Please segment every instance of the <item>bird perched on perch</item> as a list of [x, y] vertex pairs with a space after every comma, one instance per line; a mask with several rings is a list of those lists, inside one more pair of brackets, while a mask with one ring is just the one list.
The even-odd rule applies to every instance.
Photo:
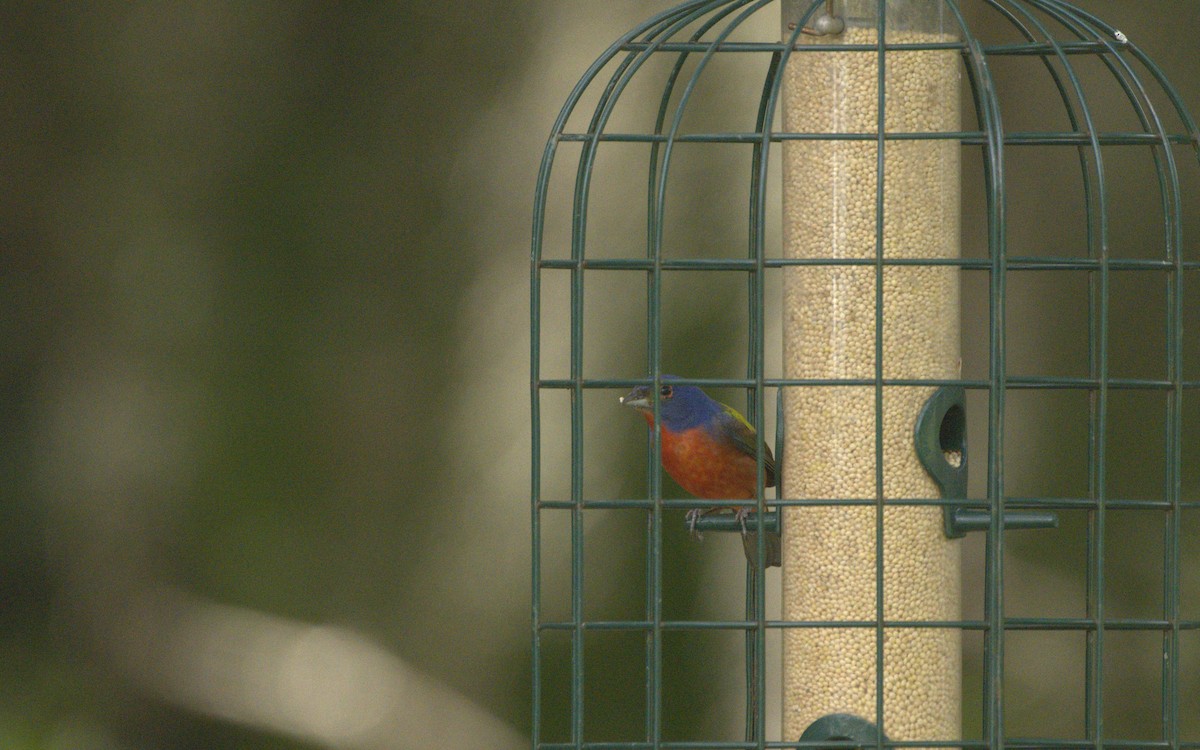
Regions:
[[[775, 486], [776, 470], [772, 453], [747, 420], [733, 408], [714, 400], [698, 387], [673, 383], [676, 377], [663, 375], [660, 389], [661, 459], [664, 469], [683, 488], [695, 496], [706, 499], [755, 499], [757, 486], [757, 449], [762, 448], [764, 465], [764, 486]], [[635, 388], [620, 399], [621, 403], [640, 412], [653, 429], [653, 386], [643, 385]], [[753, 563], [757, 557], [757, 545], [754, 533], [748, 529], [744, 519], [751, 509], [741, 505], [733, 510], [742, 524], [743, 542], [747, 557]], [[780, 539], [776, 532], [768, 532], [765, 546], [767, 566], [780, 565]], [[690, 509], [687, 518], [693, 532], [698, 517], [717, 509]]]

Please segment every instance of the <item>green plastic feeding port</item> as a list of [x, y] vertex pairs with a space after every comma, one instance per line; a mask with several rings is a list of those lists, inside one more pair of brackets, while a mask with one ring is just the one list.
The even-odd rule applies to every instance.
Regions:
[[[964, 388], [956, 386], [945, 386], [936, 390], [920, 411], [915, 428], [915, 446], [919, 460], [941, 489], [943, 499], [966, 500], [968, 461]], [[986, 531], [991, 525], [991, 514], [987, 511], [948, 504], [943, 507], [945, 533], [948, 538], [960, 538], [970, 531]], [[1004, 514], [1004, 529], [1039, 529], [1056, 528], [1058, 524], [1057, 514], [1049, 512], [1025, 511], [1011, 511]]]
[[874, 745], [880, 742], [888, 742], [888, 738], [871, 722], [856, 715], [840, 713], [825, 715], [808, 726], [799, 739], [804, 749], [809, 750], [814, 746], [808, 743], [828, 743], [815, 746], [820, 750], [841, 748], [847, 745], [856, 746]]

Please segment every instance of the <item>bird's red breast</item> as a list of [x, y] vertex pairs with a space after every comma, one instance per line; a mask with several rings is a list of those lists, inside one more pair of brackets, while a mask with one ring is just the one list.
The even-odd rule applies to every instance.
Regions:
[[661, 433], [661, 458], [663, 466], [671, 477], [688, 492], [700, 498], [713, 499], [749, 499], [755, 497], [757, 466], [755, 457], [745, 454], [732, 444], [719, 441], [703, 425], [683, 431], [672, 432], [664, 427]]

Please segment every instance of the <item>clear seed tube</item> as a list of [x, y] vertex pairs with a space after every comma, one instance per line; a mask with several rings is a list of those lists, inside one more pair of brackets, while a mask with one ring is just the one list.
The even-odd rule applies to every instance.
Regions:
[[[785, 393], [786, 445], [783, 475], [786, 498], [883, 500], [883, 581], [877, 581], [877, 507], [873, 505], [786, 508], [784, 515], [783, 616], [788, 620], [877, 621], [880, 595], [884, 621], [943, 621], [960, 619], [960, 548], [944, 536], [940, 507], [899, 504], [902, 499], [938, 497], [938, 489], [919, 462], [913, 445], [914, 422], [933, 387], [883, 387], [881, 415], [875, 385], [791, 388]], [[784, 143], [784, 238], [787, 257], [835, 259], [958, 258], [960, 238], [960, 143], [953, 139], [885, 140], [881, 165], [877, 139], [863, 140], [789, 140]], [[785, 271], [785, 377], [806, 379], [951, 378], [959, 377], [959, 269], [945, 266], [883, 266], [882, 275], [874, 265], [790, 266]], [[961, 647], [959, 629], [898, 626], [884, 629], [880, 662], [876, 628], [791, 628], [784, 631], [784, 739], [794, 740], [815, 720], [830, 713], [849, 713], [877, 721], [877, 663], [883, 666], [883, 730], [891, 740], [950, 740], [961, 736]], [[876, 134], [879, 128], [879, 50], [798, 51], [785, 69], [784, 122], [789, 133]], [[959, 50], [886, 50], [884, 133], [959, 132]], [[956, 41], [939, 0], [885, 0], [887, 44]], [[845, 22], [840, 34], [800, 37], [798, 44], [877, 45], [878, 0], [845, 0], [834, 3], [834, 14]]]

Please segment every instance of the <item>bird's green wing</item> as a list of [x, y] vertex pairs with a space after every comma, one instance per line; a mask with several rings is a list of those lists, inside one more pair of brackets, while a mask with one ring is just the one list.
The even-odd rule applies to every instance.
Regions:
[[[722, 420], [722, 427], [725, 434], [737, 447], [740, 451], [752, 457], [756, 457], [756, 448], [754, 444], [758, 443], [756, 432], [752, 426], [739, 412], [725, 404], [720, 405], [727, 419]], [[775, 484], [776, 471], [773, 455], [765, 441], [760, 443], [764, 454], [764, 472], [765, 486], [772, 488]]]

